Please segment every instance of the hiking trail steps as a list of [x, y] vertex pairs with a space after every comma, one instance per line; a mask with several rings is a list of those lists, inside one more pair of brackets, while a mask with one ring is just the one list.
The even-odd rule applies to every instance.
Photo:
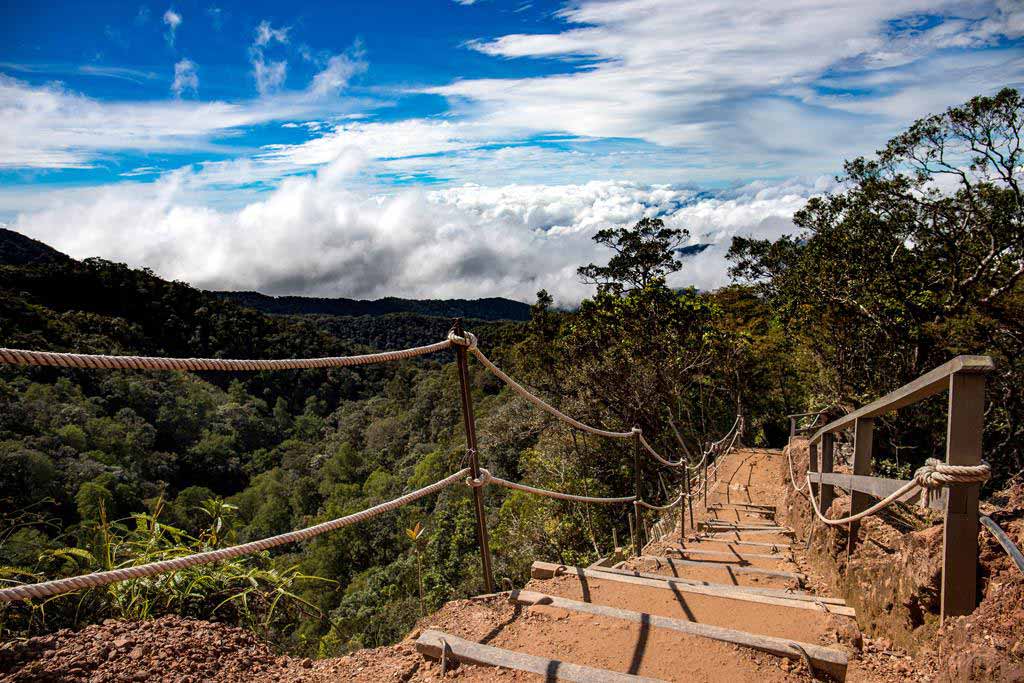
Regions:
[[536, 561], [527, 586], [486, 599], [506, 600], [516, 607], [513, 616], [479, 643], [437, 630], [423, 631], [416, 642], [417, 651], [433, 660], [444, 660], [443, 668], [450, 669], [454, 662], [491, 666], [492, 677], [512, 680], [773, 682], [847, 679], [849, 648], [839, 642], [839, 633], [856, 630], [855, 611], [840, 598], [815, 595], [804, 586], [805, 577], [794, 562], [793, 531], [776, 520], [775, 500], [782, 500], [781, 451], [738, 448], [722, 458], [715, 486], [707, 494], [708, 508], [694, 495], [694, 530], [687, 519], [685, 537], [677, 529], [621, 562], [605, 561], [583, 568]]

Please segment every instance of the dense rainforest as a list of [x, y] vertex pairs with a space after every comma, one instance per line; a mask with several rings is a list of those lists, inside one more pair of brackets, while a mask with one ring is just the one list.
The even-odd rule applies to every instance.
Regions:
[[[559, 311], [543, 290], [524, 321], [465, 320], [496, 364], [571, 415], [612, 430], [639, 426], [658, 449], [677, 458], [696, 454], [743, 413], [746, 443], [781, 446], [788, 432], [786, 413], [823, 408], [839, 411], [867, 402], [960, 353], [990, 353], [998, 366], [989, 386], [985, 452], [997, 475], [987, 491], [1021, 472], [1024, 311], [1024, 223], [1019, 182], [1024, 106], [1017, 91], [1005, 90], [915, 123], [874, 157], [849, 161], [837, 192], [810, 201], [795, 217], [798, 233], [773, 241], [737, 237], [729, 251], [734, 284], [712, 292], [671, 289], [665, 281], [680, 268], [689, 234], [654, 217], [597, 232], [594, 239], [611, 250], [607, 264], [581, 264], [578, 275], [596, 291], [574, 311]], [[0, 367], [0, 582], [30, 582], [167, 558], [269, 536], [365, 509], [458, 471], [466, 457], [457, 374], [451, 350], [413, 360], [366, 367], [245, 373], [193, 373]], [[1, 637], [38, 633], [113, 617], [141, 618], [171, 612], [244, 624], [285, 650], [323, 656], [391, 642], [404, 635], [419, 615], [482, 589], [470, 489], [458, 485], [367, 522], [258, 555], [52, 598], [0, 606]], [[0, 232], [0, 346], [95, 353], [238, 358], [275, 358], [343, 355], [439, 341], [452, 323], [430, 308], [379, 315], [269, 314], [227, 297], [99, 259], [76, 261], [13, 232]], [[574, 433], [520, 399], [471, 358], [471, 385], [482, 463], [497, 476], [560, 491], [600, 496], [632, 494], [633, 446]], [[613, 532], [628, 540], [627, 506], [587, 506], [488, 487], [485, 496], [496, 576], [522, 583], [533, 558], [580, 564], [609, 551]], [[943, 406], [936, 400], [885, 421], [878, 431], [880, 472], [901, 476], [943, 448]], [[640, 472], [644, 498], [661, 502], [679, 485], [645, 458]], [[505, 303], [489, 319], [516, 310]]]

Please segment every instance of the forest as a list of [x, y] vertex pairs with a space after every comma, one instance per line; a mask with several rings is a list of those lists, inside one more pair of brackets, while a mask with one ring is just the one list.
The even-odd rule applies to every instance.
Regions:
[[[736, 237], [729, 252], [733, 283], [716, 291], [671, 288], [667, 282], [680, 268], [689, 234], [654, 217], [598, 231], [594, 240], [610, 249], [607, 264], [580, 264], [579, 276], [595, 289], [575, 310], [558, 310], [542, 289], [524, 321], [464, 320], [496, 364], [566, 412], [607, 429], [641, 428], [655, 447], [675, 458], [698, 452], [744, 414], [747, 444], [781, 446], [788, 435], [787, 413], [826, 408], [840, 412], [863, 404], [961, 353], [990, 354], [998, 367], [988, 386], [985, 452], [995, 474], [984, 491], [997, 490], [1024, 467], [1024, 209], [1019, 185], [1024, 104], [1018, 91], [1008, 89], [915, 122], [875, 154], [846, 162], [838, 191], [810, 200], [794, 218], [798, 232], [774, 241]], [[11, 585], [173, 557], [269, 536], [364, 509], [458, 471], [467, 455], [452, 351], [399, 363], [339, 369], [244, 373], [188, 373], [0, 367], [0, 583]], [[18, 637], [115, 618], [141, 618], [174, 613], [246, 625], [283, 651], [326, 657], [403, 638], [419, 616], [482, 589], [471, 492], [460, 485], [365, 523], [258, 555], [37, 601], [0, 606], [0, 638]], [[227, 297], [99, 259], [76, 261], [6, 230], [0, 236], [0, 346], [93, 353], [234, 358], [276, 358], [344, 355], [443, 340], [452, 320], [415, 311], [375, 315], [270, 315]], [[471, 358], [471, 385], [482, 463], [497, 476], [559, 491], [600, 496], [632, 493], [633, 446], [574, 433], [518, 398]], [[612, 532], [628, 540], [627, 507], [588, 506], [489, 487], [485, 499], [496, 576], [521, 585], [533, 559], [585, 564], [611, 549]], [[933, 401], [878, 424], [879, 473], [901, 477], [943, 448], [942, 406]], [[644, 498], [660, 502], [679, 485], [642, 461]]]

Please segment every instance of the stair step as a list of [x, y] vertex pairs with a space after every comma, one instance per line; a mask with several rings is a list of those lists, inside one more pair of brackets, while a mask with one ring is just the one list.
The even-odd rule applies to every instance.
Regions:
[[845, 652], [809, 643], [796, 642], [791, 640], [762, 635], [700, 623], [568, 599], [533, 591], [512, 591], [510, 598], [517, 603], [525, 605], [547, 605], [558, 608], [624, 620], [748, 647], [789, 659], [801, 660], [803, 656], [800, 647], [805, 652], [817, 671], [823, 671], [841, 681], [845, 680], [848, 662], [848, 657]]
[[812, 601], [745, 591], [723, 589], [716, 587], [681, 582], [671, 577], [667, 577], [655, 579], [638, 576], [554, 564], [542, 562], [534, 562], [530, 572], [533, 579], [547, 579], [565, 575], [580, 577], [582, 581], [593, 579], [624, 583], [658, 589], [670, 590], [676, 593], [687, 593], [717, 598], [770, 605], [775, 607], [797, 609], [852, 617], [856, 615], [854, 609], [843, 605], [831, 605], [818, 601]]
[[817, 596], [802, 590], [764, 588], [753, 586], [740, 586], [689, 579], [628, 569], [604, 567], [595, 569], [600, 572], [639, 577], [668, 582], [707, 587], [719, 590], [723, 593], [743, 592], [811, 602], [822, 602], [829, 605], [845, 606], [847, 602], [841, 598]]
[[721, 503], [714, 503], [708, 506], [708, 509], [717, 508], [753, 508], [772, 511], [775, 512], [777, 508], [773, 505], [751, 503], [733, 502], [725, 502]]
[[419, 653], [440, 660], [447, 645], [447, 656], [463, 662], [493, 666], [529, 672], [543, 677], [547, 680], [570, 681], [577, 683], [665, 683], [657, 679], [610, 671], [527, 654], [473, 642], [437, 630], [426, 630], [417, 639], [415, 646]]
[[794, 536], [793, 530], [783, 530], [785, 531], [762, 529], [739, 529], [723, 527], [712, 527], [709, 532], [704, 534], [703, 537], [708, 538], [724, 538], [723, 534], [729, 534], [738, 536], [741, 534], [752, 536], [767, 535]]
[[715, 519], [703, 521], [698, 523], [698, 525], [718, 531], [748, 531], [769, 532], [781, 534], [793, 534], [792, 528], [769, 524], [734, 523]]
[[[694, 537], [686, 540], [686, 542], [694, 543], [717, 543], [731, 546], [738, 545], [753, 547], [762, 547], [782, 549], [791, 549], [791, 544], [783, 543], [764, 542], [740, 540], [720, 539], [703, 539], [700, 537]], [[678, 548], [670, 548], [675, 551]]]
[[744, 566], [727, 563], [710, 563], [706, 561], [681, 559], [662, 556], [646, 555], [640, 555], [637, 559], [672, 565], [718, 569], [724, 569], [737, 574], [754, 574], [790, 580], [802, 583], [807, 576], [801, 573]]
[[754, 553], [743, 553], [731, 552], [727, 550], [710, 550], [687, 548], [681, 548], [679, 549], [673, 549], [672, 552], [677, 552], [681, 554], [704, 556], [721, 556], [740, 561], [752, 559], [760, 559], [771, 560], [786, 561], [790, 558], [786, 555], [776, 554]]

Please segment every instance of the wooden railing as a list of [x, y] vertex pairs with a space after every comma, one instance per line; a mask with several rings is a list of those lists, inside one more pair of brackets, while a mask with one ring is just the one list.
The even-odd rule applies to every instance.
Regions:
[[[815, 411], [786, 415], [790, 423], [790, 438], [800, 435], [804, 435], [813, 433], [821, 421], [825, 420], [829, 409], [824, 409], [820, 411]], [[801, 422], [814, 415], [814, 419], [804, 424]]]
[[[884, 498], [905, 485], [907, 481], [871, 476], [871, 464], [876, 452], [873, 438], [875, 418], [911, 405], [941, 392], [948, 391], [946, 461], [949, 465], [976, 465], [981, 462], [984, 413], [985, 375], [995, 368], [992, 359], [986, 356], [964, 356], [954, 359], [875, 401], [821, 427], [809, 439], [809, 464], [810, 480], [822, 512], [827, 512], [835, 498], [835, 486], [850, 491], [850, 515], [869, 508], [872, 497]], [[978, 512], [979, 484], [950, 485], [931, 498], [928, 505], [945, 513], [940, 617], [966, 615], [974, 610], [976, 598], [979, 516]], [[835, 434], [845, 430], [853, 430], [853, 474], [833, 473]], [[852, 522], [848, 538], [848, 553], [852, 551], [857, 539], [857, 522]]]

